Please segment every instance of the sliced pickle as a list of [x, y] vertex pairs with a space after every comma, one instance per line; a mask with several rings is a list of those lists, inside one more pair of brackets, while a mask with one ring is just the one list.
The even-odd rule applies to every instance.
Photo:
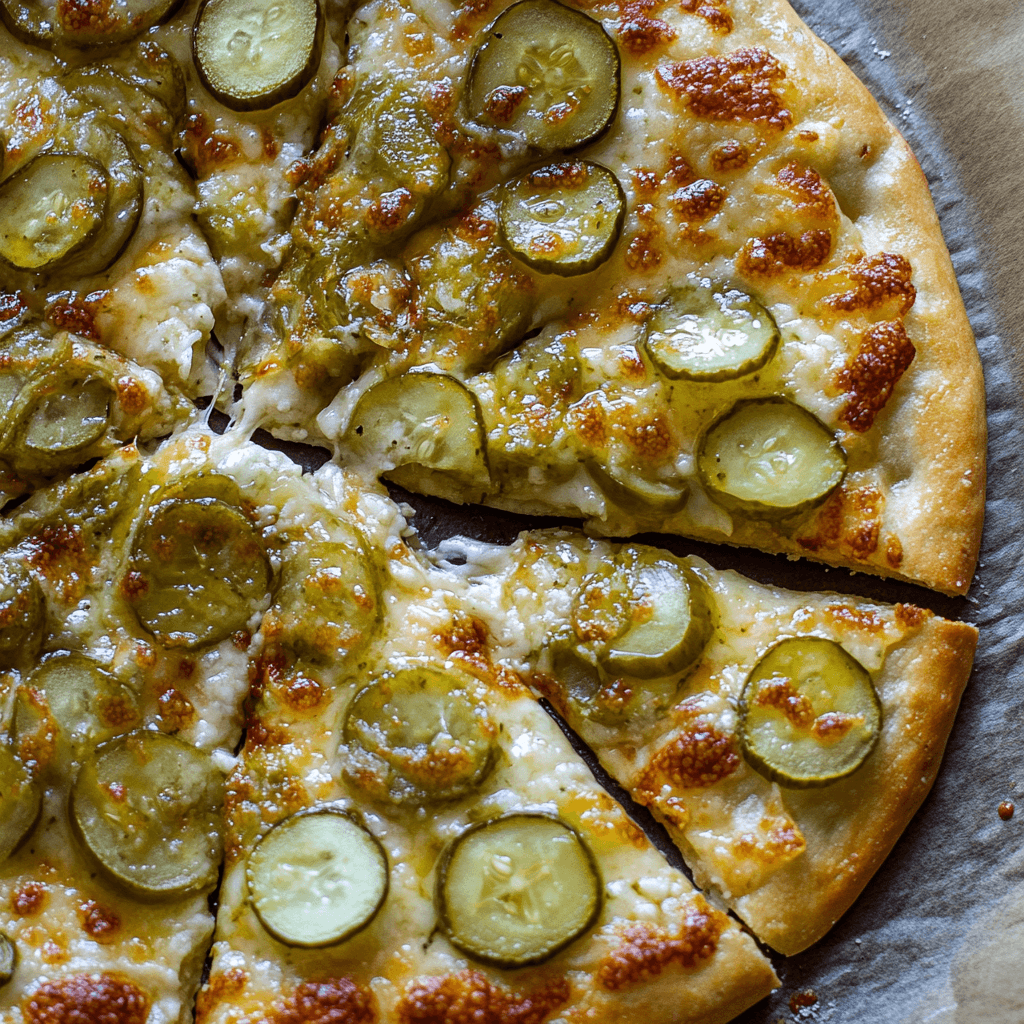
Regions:
[[547, 165], [529, 172], [508, 183], [503, 190], [499, 210], [499, 218], [503, 241], [514, 254], [535, 270], [567, 276], [582, 274], [593, 270], [609, 258], [620, 236], [626, 209], [625, 195], [616, 177], [606, 168], [588, 161], [567, 161]]
[[41, 644], [45, 613], [45, 603], [39, 583], [21, 562], [4, 558], [0, 563], [0, 664], [8, 665], [18, 660], [32, 659], [38, 651]]
[[292, 947], [317, 948], [339, 944], [370, 924], [384, 903], [389, 887], [388, 861], [380, 842], [366, 829], [340, 810], [322, 809], [296, 814], [273, 827], [257, 844], [248, 858], [247, 877], [251, 904], [263, 927], [276, 939]]
[[131, 568], [123, 587], [143, 626], [166, 646], [192, 648], [221, 641], [235, 632], [246, 628], [252, 616], [258, 612], [269, 590], [271, 569], [259, 532], [239, 510], [213, 498], [167, 500], [150, 510], [132, 545]]
[[17, 961], [17, 953], [15, 944], [4, 934], [0, 932], [0, 987], [6, 985], [13, 976]]
[[21, 846], [39, 819], [42, 808], [42, 788], [15, 753], [10, 743], [0, 740], [0, 818], [0, 864]]
[[170, 17], [182, 0], [107, 0], [103, 3], [70, 3], [65, 0], [0, 0], [0, 18], [15, 36], [28, 44], [49, 48], [69, 47], [86, 48], [124, 43]]
[[711, 596], [705, 584], [686, 564], [666, 552], [644, 546], [622, 547], [614, 561], [585, 578], [574, 600], [571, 615], [573, 629], [580, 642], [591, 646], [603, 670], [642, 678], [657, 678], [685, 671], [699, 659], [713, 631]]
[[710, 425], [697, 444], [697, 468], [702, 482], [714, 499], [727, 507], [762, 517], [780, 517], [808, 510], [823, 502], [842, 481], [846, 471], [846, 453], [832, 433], [809, 412], [787, 399], [777, 397], [739, 402]]
[[356, 403], [343, 442], [358, 460], [393, 471], [413, 464], [479, 486], [487, 486], [490, 477], [486, 456], [486, 444], [480, 407], [475, 395], [456, 378], [436, 372], [413, 371], [376, 384], [367, 390]]
[[651, 478], [640, 469], [621, 464], [604, 463], [593, 458], [586, 463], [588, 470], [606, 497], [623, 510], [639, 515], [652, 512], [667, 516], [685, 507], [689, 492], [689, 486], [685, 480], [665, 481]]
[[222, 823], [223, 779], [207, 753], [163, 733], [139, 730], [101, 745], [85, 760], [72, 788], [70, 802], [71, 820], [80, 842], [92, 854], [115, 884], [141, 899], [172, 899], [210, 889], [217, 881], [222, 849]]
[[272, 612], [278, 622], [280, 640], [298, 656], [313, 661], [338, 663], [344, 658], [362, 649], [372, 637], [380, 621], [382, 610], [377, 573], [356, 530], [338, 520], [330, 525], [330, 541], [301, 543], [289, 556], [283, 566]]
[[744, 687], [739, 704], [739, 738], [745, 758], [753, 768], [768, 779], [788, 788], [825, 787], [857, 771], [869, 756], [880, 736], [882, 712], [879, 699], [868, 671], [836, 642], [814, 636], [784, 639], [766, 653], [753, 669]]
[[453, 841], [443, 856], [437, 878], [436, 905], [440, 924], [452, 944], [476, 960], [504, 968], [514, 968], [547, 961], [595, 924], [602, 908], [602, 882], [595, 858], [578, 832], [559, 818], [540, 813], [516, 813], [469, 827]]
[[19, 741], [56, 725], [56, 755], [51, 763], [58, 771], [66, 771], [71, 760], [78, 760], [96, 745], [139, 726], [140, 716], [136, 694], [91, 659], [76, 653], [48, 656], [19, 691], [15, 707], [14, 731]]
[[107, 429], [114, 395], [111, 384], [100, 378], [82, 380], [73, 378], [59, 381], [60, 391], [45, 391], [37, 396], [25, 413], [26, 419], [17, 444], [18, 460], [45, 470], [52, 464], [62, 464], [103, 437]]
[[645, 324], [643, 343], [651, 359], [666, 377], [704, 382], [718, 382], [735, 379], [751, 374], [764, 366], [775, 353], [780, 337], [778, 329], [770, 313], [752, 297], [738, 289], [714, 285], [708, 280], [679, 290], [655, 308]]
[[598, 21], [552, 0], [521, 0], [505, 10], [488, 29], [483, 42], [474, 55], [469, 75], [468, 100], [470, 115], [482, 123], [519, 133], [529, 145], [545, 151], [570, 151], [595, 140], [610, 126], [618, 109], [620, 89], [620, 58], [615, 44]]
[[324, 35], [324, 18], [320, 3], [315, 0], [204, 0], [198, 11], [192, 37], [195, 64], [204, 85], [223, 104], [237, 111], [263, 110], [298, 94], [316, 73], [321, 58]]
[[0, 185], [0, 260], [20, 270], [37, 272], [56, 267], [69, 260], [91, 243], [103, 226], [110, 183], [107, 173], [97, 161], [78, 153], [44, 153], [31, 161], [26, 168]]
[[347, 710], [343, 728], [344, 741], [348, 744], [350, 764], [347, 770], [348, 777], [379, 798], [396, 803], [453, 800], [474, 790], [494, 765], [496, 729], [483, 702], [473, 693], [469, 683], [439, 669], [417, 666], [378, 679], [357, 694]]

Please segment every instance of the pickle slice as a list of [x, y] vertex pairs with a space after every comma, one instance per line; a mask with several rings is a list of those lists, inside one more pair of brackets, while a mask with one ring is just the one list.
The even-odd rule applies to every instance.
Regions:
[[470, 115], [482, 123], [516, 132], [530, 145], [545, 151], [570, 151], [595, 140], [608, 128], [617, 113], [620, 90], [620, 60], [617, 48], [600, 23], [582, 13], [551, 0], [521, 0], [507, 8], [489, 28], [471, 63], [467, 93]]
[[759, 773], [784, 787], [803, 788], [827, 786], [853, 773], [867, 760], [880, 735], [882, 713], [879, 699], [868, 671], [836, 642], [818, 637], [786, 638], [768, 651], [752, 670], [742, 692], [739, 705], [739, 738], [746, 761]]
[[400, 484], [402, 479], [393, 471], [412, 464], [480, 486], [488, 486], [490, 477], [486, 456], [486, 444], [480, 407], [475, 395], [454, 377], [430, 371], [413, 371], [374, 385], [363, 394], [356, 404], [343, 440], [356, 459], [375, 466], [385, 466]]
[[0, 932], [0, 987], [6, 985], [13, 976], [17, 961], [17, 953], [15, 944], [4, 934]]
[[76, 652], [47, 657], [30, 678], [26, 686], [19, 687], [14, 719], [14, 731], [19, 740], [56, 726], [56, 755], [52, 763], [59, 771], [66, 771], [71, 760], [78, 760], [96, 745], [135, 728], [140, 720], [137, 697], [133, 692], [93, 660]]
[[141, 624], [165, 646], [193, 648], [221, 641], [234, 632], [245, 629], [253, 615], [258, 612], [268, 593], [271, 573], [268, 558], [257, 529], [238, 510], [212, 497], [191, 500], [173, 499], [161, 503], [149, 512], [132, 545], [131, 569], [122, 587], [134, 607]]
[[846, 453], [832, 433], [809, 412], [784, 397], [740, 401], [710, 425], [697, 444], [697, 468], [702, 482], [714, 499], [727, 507], [764, 517], [780, 517], [808, 510], [823, 502], [842, 481], [846, 471]]
[[21, 562], [3, 558], [0, 562], [0, 664], [7, 665], [19, 659], [32, 659], [41, 645], [45, 611], [45, 605], [40, 584]]
[[593, 270], [609, 258], [620, 236], [626, 211], [626, 197], [614, 173], [599, 165], [586, 161], [568, 161], [547, 165], [529, 172], [510, 182], [504, 188], [499, 208], [499, 219], [503, 242], [514, 254], [535, 270], [567, 276], [582, 274]]
[[770, 313], [752, 297], [738, 289], [712, 285], [710, 281], [706, 280], [676, 291], [655, 309], [645, 323], [643, 343], [649, 356], [666, 377], [704, 382], [718, 382], [735, 379], [748, 375], [763, 367], [775, 353], [781, 335]]
[[114, 393], [109, 383], [101, 378], [83, 380], [71, 378], [58, 381], [59, 390], [49, 390], [38, 395], [26, 412], [26, 421], [19, 438], [20, 460], [46, 469], [53, 462], [59, 464], [99, 440], [107, 430]]
[[107, 173], [97, 161], [78, 153], [44, 153], [30, 162], [27, 167], [0, 185], [0, 259], [20, 270], [35, 272], [57, 267], [90, 244], [104, 223], [110, 184]]
[[84, 763], [72, 787], [70, 802], [71, 820], [80, 842], [96, 859], [113, 882], [138, 898], [155, 900], [172, 899], [212, 888], [217, 881], [222, 848], [222, 816], [223, 780], [207, 754], [186, 743], [159, 732], [138, 730], [98, 747]]
[[376, 838], [347, 814], [331, 808], [295, 814], [272, 828], [257, 844], [248, 858], [247, 877], [252, 907], [265, 929], [275, 938], [292, 947], [316, 948], [339, 944], [368, 925], [383, 905], [390, 885], [386, 854]]
[[588, 470], [606, 497], [620, 508], [640, 515], [652, 512], [667, 516], [683, 508], [689, 495], [689, 486], [684, 479], [670, 482], [650, 478], [639, 469], [623, 464], [606, 463], [593, 459], [586, 462]]
[[416, 667], [382, 677], [360, 691], [348, 707], [343, 728], [344, 741], [349, 745], [349, 778], [378, 797], [396, 803], [454, 800], [474, 790], [489, 772], [494, 762], [496, 729], [483, 702], [471, 690], [468, 682], [436, 668]]
[[9, 742], [0, 741], [0, 822], [0, 864], [21, 846], [39, 819], [42, 808], [42, 789], [15, 753]]
[[578, 831], [556, 817], [537, 813], [516, 813], [469, 827], [454, 840], [443, 855], [436, 884], [436, 904], [440, 925], [453, 945], [477, 960], [506, 969], [545, 962], [595, 924], [602, 908], [602, 882], [595, 859]]
[[699, 659], [713, 631], [711, 596], [705, 584], [687, 565], [670, 554], [645, 546], [622, 547], [614, 561], [585, 578], [574, 600], [571, 613], [572, 626], [579, 641], [590, 646], [603, 670], [642, 678], [657, 678], [685, 671]]
[[197, 14], [192, 37], [195, 64], [204, 85], [224, 105], [239, 111], [264, 110], [298, 94], [316, 73], [321, 58], [324, 35], [324, 18], [319, 0], [204, 0]]
[[68, 46], [82, 48], [122, 43], [131, 39], [171, 16], [182, 0], [109, 0], [101, 5], [65, 2], [61, 0], [0, 0], [0, 18], [15, 36], [28, 44], [49, 48]]

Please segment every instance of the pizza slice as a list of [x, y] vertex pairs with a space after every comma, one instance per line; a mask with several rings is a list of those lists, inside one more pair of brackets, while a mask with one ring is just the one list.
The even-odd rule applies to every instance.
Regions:
[[977, 636], [974, 626], [942, 619], [912, 605], [889, 606], [841, 595], [796, 593], [754, 583], [733, 572], [720, 572], [695, 557], [681, 558], [645, 545], [614, 545], [565, 532], [523, 534], [511, 551], [446, 541], [476, 582], [468, 606], [490, 628], [497, 664], [526, 676], [592, 748], [611, 775], [664, 823], [702, 888], [720, 895], [761, 940], [789, 955], [819, 939], [849, 907], [887, 855], [932, 786], [972, 662]]
[[578, 8], [551, 0], [473, 7], [443, 4], [428, 16], [392, 0], [375, 0], [352, 14], [344, 99], [300, 189], [289, 254], [266, 296], [277, 331], [254, 340], [239, 364], [247, 421], [288, 436], [330, 441], [344, 462], [429, 494], [521, 511], [584, 518], [590, 531], [619, 536], [655, 530], [776, 551], [917, 581], [952, 594], [966, 591], [977, 555], [984, 489], [984, 402], [978, 358], [923, 177], [906, 145], [853, 76], [783, 2], [647, 6], [641, 19], [614, 2]]
[[266, 513], [246, 497], [277, 471], [271, 460], [246, 458], [233, 442], [194, 430], [147, 457], [128, 446], [102, 460], [91, 470], [35, 494], [0, 526], [0, 689], [2, 693], [0, 852], [0, 1019], [16, 1024], [111, 1020], [142, 1024], [185, 1024], [192, 1020], [193, 1001], [214, 924], [207, 899], [218, 883], [223, 849], [223, 793], [242, 725], [242, 703], [249, 686], [246, 648], [268, 598], [273, 558], [264, 540]]
[[714, 907], [669, 865], [598, 784], [516, 673], [495, 667], [480, 623], [463, 611], [464, 581], [433, 566], [404, 541], [405, 521], [390, 501], [329, 464], [312, 479], [283, 472], [265, 500], [274, 505], [281, 566], [275, 598], [254, 641], [252, 701], [244, 748], [228, 783], [226, 857], [211, 971], [197, 1004], [199, 1022], [333, 1020], [427, 1024], [457, 1021], [605, 1021], [639, 1016], [666, 1023], [728, 1021], [776, 985], [771, 966], [731, 918]]
[[160, 374], [168, 387], [193, 398], [214, 393], [217, 371], [205, 353], [215, 316], [225, 297], [221, 274], [193, 218], [196, 190], [175, 156], [175, 131], [184, 111], [183, 73], [173, 58], [150, 38], [112, 48], [96, 40], [83, 40], [56, 56], [41, 47], [52, 44], [40, 36], [53, 25], [39, 5], [3, 3], [0, 11], [27, 42], [16, 40], [0, 25], [0, 72], [6, 87], [0, 99], [0, 169], [0, 291], [5, 302], [25, 302], [35, 316], [58, 328], [68, 328]]

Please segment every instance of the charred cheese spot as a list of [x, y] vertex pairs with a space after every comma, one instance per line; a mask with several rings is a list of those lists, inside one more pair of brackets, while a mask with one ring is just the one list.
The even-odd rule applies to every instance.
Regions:
[[185, 728], [195, 720], [195, 709], [191, 701], [179, 690], [172, 686], [168, 686], [161, 689], [157, 699], [158, 709], [157, 715], [163, 730], [168, 732], [175, 733]]
[[323, 687], [318, 681], [296, 671], [288, 680], [283, 689], [284, 700], [288, 706], [297, 711], [311, 711], [318, 707], [322, 701], [324, 694]]
[[232, 140], [216, 134], [210, 130], [205, 115], [200, 112], [190, 114], [182, 135], [182, 151], [184, 158], [194, 171], [197, 177], [204, 178], [212, 172], [238, 161], [242, 155], [239, 146]]
[[885, 553], [887, 562], [891, 568], [896, 569], [902, 564], [903, 556], [903, 552], [902, 545], [898, 537], [894, 534], [890, 534], [886, 539]]
[[772, 87], [785, 80], [785, 71], [777, 59], [762, 47], [752, 47], [721, 56], [707, 56], [660, 66], [656, 74], [659, 83], [681, 100], [685, 97], [693, 114], [700, 118], [717, 121], [749, 122], [783, 130], [791, 124], [793, 117]]
[[684, 969], [693, 969], [714, 956], [720, 935], [729, 922], [726, 916], [710, 907], [702, 897], [697, 896], [686, 909], [685, 916], [680, 929], [674, 933], [648, 924], [633, 924], [622, 929], [620, 945], [602, 961], [598, 968], [597, 979], [600, 985], [607, 990], [616, 991], [647, 981], [659, 975], [671, 964], [677, 964]]
[[840, 414], [840, 419], [856, 432], [862, 433], [871, 428], [877, 415], [885, 406], [899, 380], [909, 367], [916, 354], [916, 349], [910, 340], [902, 323], [898, 321], [885, 321], [872, 327], [864, 334], [857, 352], [836, 375], [836, 387], [850, 395], [850, 399]]
[[28, 309], [28, 305], [25, 301], [20, 293], [10, 293], [4, 292], [0, 294], [0, 324], [15, 319]]
[[38, 913], [43, 907], [47, 893], [47, 887], [43, 883], [35, 881], [27, 881], [12, 891], [10, 899], [11, 911], [19, 917], [30, 917]]
[[569, 1000], [570, 984], [563, 978], [557, 978], [528, 993], [520, 994], [493, 984], [480, 972], [468, 970], [455, 974], [417, 979], [410, 985], [397, 1007], [397, 1017], [400, 1024], [541, 1024]]
[[90, 899], [79, 907], [79, 916], [83, 930], [91, 937], [101, 943], [111, 942], [115, 939], [121, 927], [121, 920], [115, 912]]
[[371, 230], [381, 235], [390, 234], [403, 227], [410, 219], [417, 208], [417, 201], [411, 192], [402, 186], [391, 191], [382, 193], [369, 207], [366, 216], [366, 221]]
[[908, 260], [899, 254], [881, 253], [862, 258], [849, 269], [848, 274], [854, 285], [851, 289], [825, 299], [826, 305], [836, 311], [849, 312], [878, 309], [891, 301], [900, 316], [905, 315], [912, 307], [916, 298], [916, 287], [911, 283], [912, 267]]
[[921, 627], [927, 619], [934, 614], [930, 611], [911, 604], [898, 603], [895, 607], [896, 621], [905, 629], [916, 629]]
[[235, 998], [242, 992], [249, 978], [248, 972], [240, 968], [234, 967], [222, 972], [212, 973], [197, 997], [196, 1008], [196, 1017], [199, 1022], [211, 1017], [213, 1009], [221, 1002]]
[[288, 999], [277, 1005], [269, 1019], [272, 1024], [374, 1024], [377, 1016], [370, 993], [347, 978], [331, 978], [316, 982], [305, 982], [299, 985]]
[[822, 507], [815, 520], [816, 533], [798, 537], [796, 542], [806, 550], [815, 551], [822, 547], [836, 548], [840, 546], [855, 559], [866, 560], [877, 550], [880, 534], [880, 518], [883, 501], [882, 496], [876, 488], [869, 486], [848, 490], [842, 485], [829, 498]]
[[885, 624], [881, 616], [876, 612], [870, 609], [861, 609], [843, 604], [832, 604], [825, 609], [825, 615], [834, 623], [840, 624], [848, 628], [852, 627], [869, 634], [879, 634], [884, 630]]
[[830, 232], [823, 230], [809, 230], [797, 237], [785, 232], [781, 232], [749, 240], [741, 250], [737, 258], [737, 265], [742, 272], [754, 276], [773, 277], [790, 270], [812, 271], [823, 265], [831, 254], [832, 240]]
[[617, 27], [617, 32], [624, 48], [633, 55], [643, 55], [660, 46], [664, 46], [676, 38], [676, 32], [670, 25], [658, 18], [653, 18], [639, 12], [631, 16], [622, 18]]
[[728, 34], [733, 29], [733, 19], [728, 10], [726, 0], [680, 0], [680, 6], [685, 12], [693, 14], [704, 19], [713, 30], [722, 34]]
[[837, 211], [834, 196], [819, 174], [813, 169], [792, 161], [784, 166], [777, 174], [777, 180], [796, 200], [796, 210], [815, 219], [828, 222], [835, 219]]
[[125, 375], [117, 379], [116, 383], [118, 403], [126, 415], [140, 415], [147, 407], [147, 393], [145, 388], [138, 379], [130, 375]]
[[497, 124], [504, 125], [511, 122], [520, 104], [527, 98], [528, 90], [522, 86], [500, 86], [492, 91], [488, 96], [484, 104], [484, 110], [488, 117]]
[[59, 0], [57, 7], [58, 22], [68, 31], [75, 34], [86, 33], [93, 36], [100, 36], [105, 33], [113, 34], [121, 29], [121, 19], [111, 9], [111, 0]]
[[24, 1019], [27, 1024], [144, 1024], [149, 1014], [150, 1002], [148, 996], [129, 981], [110, 974], [81, 974], [54, 981], [44, 982], [24, 1004]]
[[735, 141], [727, 141], [717, 146], [711, 153], [711, 164], [716, 171], [723, 172], [739, 170], [745, 167], [749, 160], [749, 154], [744, 146]]
[[627, 247], [624, 259], [626, 264], [631, 270], [644, 272], [652, 270], [662, 262], [662, 253], [654, 247], [651, 232], [643, 231], [638, 233], [632, 238]]
[[703, 712], [699, 699], [688, 698], [677, 709], [683, 720], [681, 731], [655, 754], [638, 783], [638, 790], [650, 801], [661, 789], [666, 780], [676, 788], [691, 789], [711, 786], [732, 774], [739, 767], [740, 759], [733, 736], [718, 729], [712, 716]]
[[99, 341], [99, 333], [92, 310], [86, 306], [72, 293], [66, 293], [61, 296], [57, 296], [48, 306], [45, 314], [47, 322], [59, 330], [64, 330], [95, 341]]
[[677, 214], [684, 220], [694, 222], [706, 220], [722, 208], [728, 193], [722, 186], [711, 180], [701, 179], [678, 190], [671, 196], [670, 201]]
[[29, 538], [27, 544], [29, 551], [27, 560], [51, 585], [66, 604], [79, 600], [84, 593], [91, 564], [87, 555], [81, 531], [78, 525], [64, 524], [43, 527]]

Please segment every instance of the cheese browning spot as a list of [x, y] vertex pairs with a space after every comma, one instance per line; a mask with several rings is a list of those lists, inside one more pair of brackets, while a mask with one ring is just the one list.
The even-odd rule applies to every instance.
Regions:
[[79, 908], [79, 916], [83, 930], [99, 943], [113, 942], [121, 928], [121, 921], [118, 915], [111, 910], [94, 901], [90, 900], [82, 904]]
[[10, 903], [12, 912], [19, 917], [30, 917], [38, 913], [43, 907], [47, 893], [47, 887], [42, 883], [34, 881], [28, 881], [11, 892]]
[[740, 50], [724, 56], [707, 56], [660, 66], [656, 72], [659, 83], [681, 100], [685, 97], [693, 114], [700, 118], [718, 121], [750, 122], [784, 130], [792, 123], [793, 116], [772, 87], [785, 80], [785, 70], [774, 56], [760, 46]]
[[731, 32], [733, 25], [733, 19], [727, 8], [727, 0], [680, 0], [680, 7], [685, 11], [696, 15], [704, 19], [713, 30], [722, 34]]
[[[737, 771], [741, 761], [733, 736], [718, 729], [709, 715], [700, 715], [698, 705], [687, 711], [691, 720], [680, 733], [655, 755], [638, 784], [638, 789], [650, 798], [660, 791], [663, 780], [667, 779], [676, 787], [685, 789], [710, 787]], [[690, 701], [685, 701], [680, 708], [685, 708]]]
[[529, 992], [521, 994], [491, 983], [482, 973], [467, 969], [459, 973], [418, 979], [411, 984], [397, 1007], [399, 1024], [541, 1024], [569, 1000], [571, 991], [566, 978], [557, 978]]
[[916, 287], [911, 283], [912, 266], [904, 256], [884, 252], [862, 258], [849, 269], [848, 274], [854, 283], [854, 287], [842, 293], [831, 296], [824, 301], [833, 310], [845, 312], [875, 310], [891, 302], [901, 317], [910, 311], [916, 299]]
[[742, 248], [737, 258], [737, 267], [744, 273], [757, 276], [774, 277], [788, 270], [815, 270], [828, 260], [832, 247], [832, 238], [829, 231], [817, 229], [804, 232], [798, 237], [785, 232], [779, 232], [769, 236], [750, 239]]
[[271, 1024], [374, 1024], [377, 1016], [370, 993], [347, 978], [330, 978], [320, 981], [307, 981], [297, 986], [291, 996], [276, 1005], [270, 1019]]
[[749, 160], [749, 155], [746, 149], [739, 143], [735, 141], [728, 141], [719, 145], [712, 151], [711, 156], [712, 165], [716, 171], [723, 172], [739, 170], [745, 167]]
[[636, 56], [643, 55], [660, 46], [664, 46], [676, 38], [677, 33], [670, 25], [660, 19], [650, 17], [640, 11], [631, 16], [623, 17], [617, 27], [617, 33], [625, 49]]
[[835, 199], [830, 189], [815, 170], [793, 161], [784, 166], [778, 173], [777, 178], [779, 182], [797, 201], [796, 210], [822, 221], [834, 221], [837, 212]]
[[26, 1002], [23, 1009], [25, 1024], [76, 1024], [80, 1022], [92, 1024], [144, 1024], [149, 1014], [150, 1002], [146, 994], [130, 982], [115, 975], [105, 974], [82, 974], [43, 983]]
[[898, 382], [910, 365], [917, 351], [900, 321], [886, 321], [872, 327], [863, 335], [858, 351], [836, 375], [836, 386], [850, 394], [850, 400], [840, 414], [840, 419], [858, 433], [863, 433], [870, 429], [878, 413], [882, 411]]
[[611, 992], [647, 981], [659, 975], [670, 965], [674, 963], [687, 970], [697, 967], [714, 955], [720, 935], [727, 925], [727, 917], [709, 906], [699, 895], [688, 907], [680, 930], [676, 934], [648, 924], [629, 925], [621, 931], [621, 944], [601, 962], [597, 974], [599, 984]]

